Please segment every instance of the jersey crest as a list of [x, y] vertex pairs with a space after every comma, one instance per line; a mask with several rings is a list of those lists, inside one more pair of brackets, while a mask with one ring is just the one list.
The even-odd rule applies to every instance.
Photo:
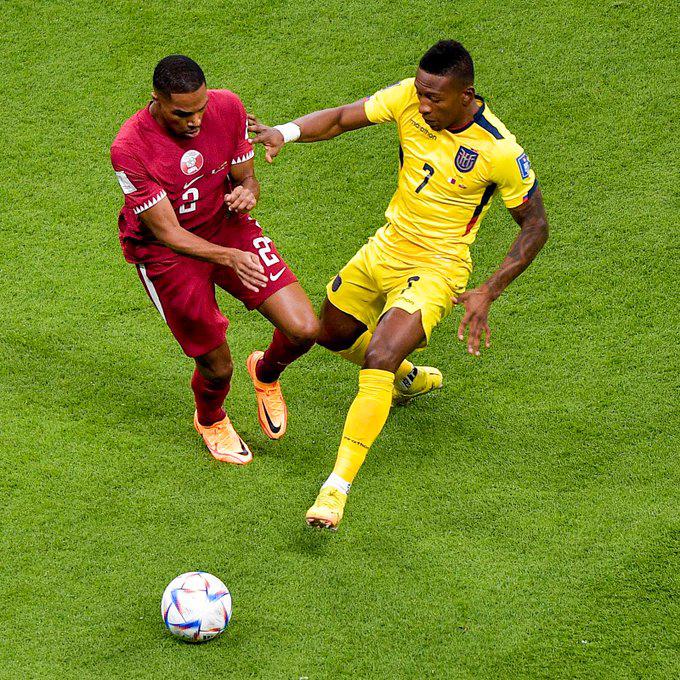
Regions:
[[189, 150], [183, 154], [180, 163], [181, 170], [186, 175], [192, 175], [200, 171], [203, 165], [204, 161], [203, 155], [198, 150]]
[[455, 167], [461, 172], [465, 173], [471, 171], [475, 164], [479, 155], [480, 154], [472, 149], [461, 146], [458, 151], [454, 159]]

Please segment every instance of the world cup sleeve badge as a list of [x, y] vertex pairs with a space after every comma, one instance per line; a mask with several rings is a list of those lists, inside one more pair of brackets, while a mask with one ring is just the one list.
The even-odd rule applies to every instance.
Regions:
[[530, 162], [528, 157], [526, 153], [523, 153], [515, 159], [519, 168], [522, 179], [528, 179], [530, 172]]
[[476, 150], [461, 146], [458, 151], [454, 160], [455, 166], [461, 173], [466, 173], [472, 170], [478, 158], [479, 154]]

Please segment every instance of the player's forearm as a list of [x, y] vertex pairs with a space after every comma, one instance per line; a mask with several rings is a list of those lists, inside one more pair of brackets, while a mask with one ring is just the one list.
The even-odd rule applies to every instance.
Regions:
[[260, 184], [254, 175], [250, 175], [240, 180], [237, 180], [236, 184], [243, 187], [248, 190], [252, 193], [256, 200], [259, 200], [260, 192]]
[[520, 225], [521, 229], [500, 267], [483, 285], [493, 300], [497, 299], [506, 287], [528, 267], [546, 243], [548, 238], [548, 223], [542, 200], [542, 196], [539, 188], [527, 203], [510, 211], [516, 222]]
[[499, 268], [483, 285], [488, 291], [493, 300], [497, 299], [507, 286], [527, 268], [535, 258], [546, 242], [548, 237], [548, 225], [546, 221], [542, 224], [538, 224], [523, 228], [515, 240], [510, 250]]
[[140, 218], [143, 223], [152, 233], [156, 239], [175, 252], [197, 259], [218, 264], [228, 264], [231, 250], [212, 243], [186, 230], [177, 223], [173, 208], [168, 201], [165, 199], [141, 214]]
[[341, 134], [345, 131], [341, 125], [341, 121], [342, 117], [341, 112], [342, 107], [338, 107], [310, 113], [293, 121], [300, 129], [300, 136], [297, 142], [312, 142], [328, 140], [333, 138]]

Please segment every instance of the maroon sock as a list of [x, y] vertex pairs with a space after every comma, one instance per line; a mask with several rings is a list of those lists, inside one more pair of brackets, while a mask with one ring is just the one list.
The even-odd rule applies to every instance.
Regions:
[[223, 419], [226, 415], [223, 408], [224, 401], [230, 389], [230, 381], [218, 380], [209, 380], [202, 375], [197, 369], [195, 369], [191, 380], [191, 386], [194, 394], [199, 423], [205, 426], [209, 426]]
[[301, 343], [297, 344], [291, 341], [287, 336], [277, 329], [275, 329], [272, 340], [268, 348], [256, 366], [256, 375], [259, 380], [266, 383], [272, 383], [279, 379], [280, 375], [287, 366], [295, 360], [307, 352], [315, 342], [307, 340]]

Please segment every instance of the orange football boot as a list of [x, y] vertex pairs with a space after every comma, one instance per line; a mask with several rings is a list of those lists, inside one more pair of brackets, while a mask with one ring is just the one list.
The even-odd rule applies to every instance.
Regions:
[[263, 355], [263, 351], [253, 351], [247, 359], [246, 366], [254, 386], [258, 407], [258, 419], [263, 432], [271, 439], [280, 439], [286, 433], [288, 412], [286, 404], [281, 391], [280, 380], [273, 383], [263, 383], [256, 377], [256, 365]]
[[243, 441], [232, 426], [228, 416], [210, 426], [204, 426], [199, 423], [196, 411], [194, 418], [194, 427], [203, 439], [212, 456], [219, 461], [239, 465], [244, 465], [249, 463], [253, 460], [253, 456], [247, 445]]

